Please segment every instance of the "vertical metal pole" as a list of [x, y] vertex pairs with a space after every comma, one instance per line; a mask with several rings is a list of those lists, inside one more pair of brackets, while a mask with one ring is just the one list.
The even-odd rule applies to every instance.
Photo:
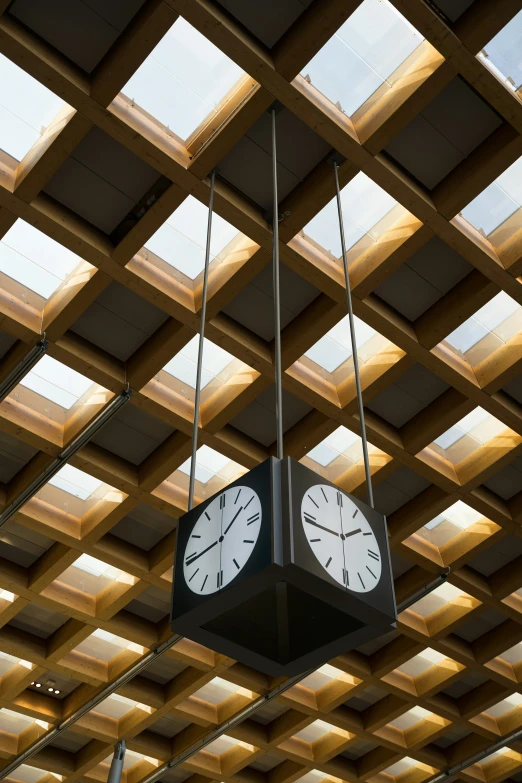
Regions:
[[120, 783], [123, 767], [126, 749], [125, 741], [120, 740], [115, 747], [114, 753], [107, 781], [107, 783]]
[[277, 456], [279, 460], [283, 459], [283, 435], [282, 412], [282, 388], [281, 365], [281, 337], [279, 259], [279, 234], [278, 227], [279, 221], [277, 175], [276, 126], [276, 111], [272, 108], [272, 163], [273, 185], [273, 281], [274, 305], [274, 349], [276, 400]]
[[202, 295], [200, 334], [198, 350], [196, 382], [194, 409], [193, 431], [192, 436], [192, 453], [190, 470], [189, 485], [188, 510], [193, 509], [196, 465], [200, 403], [201, 379], [206, 315], [208, 280], [208, 275], [210, 259], [210, 248], [215, 180], [215, 172], [212, 171], [210, 179], [210, 188], [206, 245]]
[[341, 244], [347, 303], [355, 378], [358, 407], [361, 429], [361, 435], [368, 500], [370, 506], [374, 509], [374, 502], [368, 451], [362, 394], [360, 382], [359, 367], [358, 359], [350, 284], [345, 242], [344, 228], [339, 184], [338, 171], [338, 164], [334, 161], [334, 171]]

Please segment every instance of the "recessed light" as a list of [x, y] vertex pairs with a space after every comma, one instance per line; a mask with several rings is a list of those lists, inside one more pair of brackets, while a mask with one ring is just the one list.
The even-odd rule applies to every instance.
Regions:
[[41, 687], [41, 683], [36, 683], [36, 686], [35, 687], [39, 688]]
[[31, 681], [31, 685], [35, 685], [35, 684], [34, 680], [32, 683]]
[[51, 686], [50, 688], [49, 686], [48, 691], [52, 693], [53, 691], [54, 693], [54, 690]]
[[57, 695], [61, 692], [59, 691], [61, 690], [55, 689], [54, 693]]

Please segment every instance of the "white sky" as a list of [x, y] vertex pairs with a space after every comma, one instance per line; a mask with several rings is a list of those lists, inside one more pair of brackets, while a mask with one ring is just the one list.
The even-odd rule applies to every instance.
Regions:
[[464, 209], [461, 214], [474, 227], [483, 231], [486, 237], [522, 206], [522, 157], [513, 164]]
[[[346, 247], [350, 248], [366, 234], [372, 235], [372, 228], [398, 203], [361, 171], [341, 190], [341, 199]], [[327, 251], [331, 252], [335, 257], [340, 258], [341, 252], [340, 233], [336, 199], [334, 198], [303, 228], [304, 234], [312, 239]]]
[[63, 101], [0, 53], [0, 148], [19, 161], [21, 161], [64, 105]]
[[[306, 352], [305, 356], [313, 361], [327, 371], [331, 373], [352, 355], [349, 318], [346, 316]], [[355, 333], [358, 356], [359, 349], [377, 333], [374, 329], [355, 316], [354, 315]]]
[[[49, 483], [83, 500], [87, 500], [103, 483], [97, 479], [70, 465], [66, 464], [54, 477], [50, 479]], [[77, 561], [73, 564], [82, 567], [82, 563]], [[89, 556], [82, 555], [84, 558]], [[101, 561], [95, 561], [97, 564]], [[95, 559], [91, 558], [94, 562]]]
[[340, 103], [342, 109], [349, 117], [353, 114], [420, 44], [424, 39], [387, 0], [365, 0], [302, 71], [302, 75], [309, 76], [313, 85], [333, 103]]
[[[163, 370], [194, 389], [196, 386], [197, 360], [199, 341], [199, 335], [195, 335], [179, 353], [164, 366]], [[209, 340], [205, 338], [204, 342], [201, 383], [202, 389], [230, 363], [234, 360], [233, 356]]]
[[216, 106], [244, 73], [239, 67], [187, 22], [180, 17], [125, 86], [121, 92], [184, 140], [191, 134], [206, 117], [214, 111]]
[[[154, 253], [164, 261], [184, 274], [192, 280], [204, 269], [205, 250], [207, 230], [208, 208], [193, 197], [189, 196], [150, 239], [146, 242], [145, 247]], [[238, 233], [237, 229], [214, 212], [212, 216], [211, 243], [211, 260], [221, 252]]]
[[57, 242], [36, 229], [25, 221], [18, 219], [0, 241], [0, 271], [45, 298], [49, 298], [69, 274], [82, 262], [81, 258]]
[[93, 383], [91, 380], [49, 356], [45, 354], [30, 372], [19, 383], [32, 390], [38, 394], [68, 410], [74, 405]]
[[449, 335], [444, 340], [454, 348], [465, 353], [488, 334], [493, 332], [516, 311], [522, 309], [520, 305], [505, 292], [500, 292], [489, 302], [477, 311], [472, 317], [468, 319]]

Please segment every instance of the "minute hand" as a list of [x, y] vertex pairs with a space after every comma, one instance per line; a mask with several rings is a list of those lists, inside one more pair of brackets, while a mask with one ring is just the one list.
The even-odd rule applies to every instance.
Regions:
[[307, 523], [332, 534], [338, 537], [339, 537], [339, 533], [316, 522], [309, 520], [311, 519], [305, 518], [305, 520]]
[[189, 559], [186, 560], [186, 565], [190, 565], [196, 560], [207, 552], [215, 546], [217, 545], [218, 541], [215, 541], [215, 542], [202, 551]]

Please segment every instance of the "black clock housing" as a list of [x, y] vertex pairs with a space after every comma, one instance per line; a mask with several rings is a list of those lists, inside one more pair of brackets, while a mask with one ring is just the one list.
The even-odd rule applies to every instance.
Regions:
[[272, 457], [227, 487], [249, 486], [259, 495], [262, 509], [261, 529], [250, 558], [234, 580], [211, 595], [198, 595], [186, 585], [183, 569], [183, 560], [188, 540], [197, 521], [213, 498], [209, 498], [179, 519], [173, 585], [171, 617], [172, 630], [272, 676], [290, 676], [321, 665], [334, 657], [392, 630], [396, 623], [396, 607], [385, 517], [353, 496], [348, 496], [365, 516], [373, 531], [379, 545], [382, 566], [381, 577], [374, 589], [365, 593], [357, 593], [338, 583], [318, 562], [305, 535], [301, 519], [301, 501], [309, 488], [318, 484], [332, 484], [291, 458], [280, 460]]

